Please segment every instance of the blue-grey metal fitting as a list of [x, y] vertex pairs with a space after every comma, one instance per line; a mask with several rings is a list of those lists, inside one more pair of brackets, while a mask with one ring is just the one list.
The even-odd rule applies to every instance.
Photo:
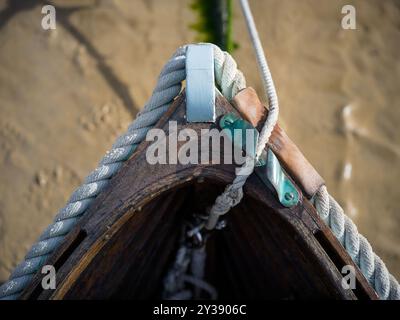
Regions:
[[194, 45], [189, 45], [186, 54], [186, 113], [188, 122], [215, 122], [216, 115], [215, 108], [215, 99], [214, 60], [213, 47], [209, 44], [198, 44]]
[[[286, 207], [292, 207], [298, 204], [300, 199], [300, 195], [297, 189], [293, 183], [288, 177], [272, 150], [268, 149], [263, 151], [261, 155], [257, 160], [255, 164], [255, 172], [261, 179], [271, 190], [276, 192], [279, 202]], [[228, 113], [222, 117], [219, 122], [220, 128], [225, 130], [228, 137], [236, 147], [245, 151], [247, 155], [254, 157], [259, 134], [257, 130], [248, 122], [232, 113]], [[251, 145], [246, 144], [247, 138], [248, 130], [254, 130], [253, 139]]]
[[299, 191], [297, 189], [290, 179], [287, 176], [280, 164], [279, 161], [271, 149], [269, 149], [261, 155], [260, 160], [261, 165], [255, 168], [255, 172], [268, 187], [273, 187], [277, 194], [279, 201], [283, 206], [288, 207], [292, 207], [298, 204], [300, 197]]

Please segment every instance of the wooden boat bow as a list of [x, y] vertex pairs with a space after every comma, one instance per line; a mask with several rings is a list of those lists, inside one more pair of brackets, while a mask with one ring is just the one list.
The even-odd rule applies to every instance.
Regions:
[[[42, 276], [39, 272], [23, 294], [23, 299], [85, 299], [132, 298], [136, 299], [161, 298], [162, 280], [175, 255], [181, 226], [186, 216], [192, 212], [204, 212], [206, 207], [212, 204], [215, 198], [234, 177], [235, 165], [200, 164], [196, 165], [148, 164], [145, 153], [150, 142], [143, 142], [112, 180], [106, 189], [96, 198], [87, 213], [61, 246], [49, 259], [48, 264], [53, 264], [57, 270], [57, 290], [43, 290], [40, 284]], [[292, 178], [301, 195], [300, 202], [292, 208], [284, 208], [274, 195], [263, 183], [258, 176], [253, 174], [244, 187], [245, 195], [241, 203], [227, 214], [227, 228], [212, 235], [207, 244], [206, 279], [217, 288], [220, 298], [319, 299], [377, 299], [376, 295], [360, 271], [329, 229], [320, 218], [308, 199], [324, 181], [281, 129], [276, 126], [270, 145]], [[258, 98], [242, 99], [242, 92], [233, 100], [237, 110], [221, 96], [216, 97], [216, 112], [217, 118], [229, 112], [243, 116], [256, 126], [265, 115]], [[178, 130], [190, 127], [201, 135], [201, 129], [216, 127], [213, 123], [187, 123], [185, 117], [185, 94], [181, 93], [156, 127], [168, 132], [168, 121], [177, 120]], [[341, 286], [343, 265], [353, 266], [356, 272], [356, 290], [347, 290]], [[183, 145], [178, 143], [178, 149]]]

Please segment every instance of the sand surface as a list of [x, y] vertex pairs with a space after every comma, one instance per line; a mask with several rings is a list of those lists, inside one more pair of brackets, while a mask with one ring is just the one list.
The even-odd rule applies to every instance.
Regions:
[[[26, 0], [0, 1], [0, 282], [5, 281], [11, 271], [73, 191], [96, 164], [118, 135], [123, 132], [150, 95], [162, 65], [178, 46], [196, 40], [196, 34], [187, 27], [194, 22], [195, 15], [189, 8], [189, 2], [181, 0], [153, 0], [53, 1], [57, 6], [57, 30], [45, 32], [41, 27], [41, 3]], [[348, 1], [292, 0], [251, 0], [252, 7], [280, 97], [281, 111], [280, 122], [304, 153], [326, 179], [328, 187], [386, 263], [393, 274], [400, 278], [400, 189], [398, 185], [400, 176], [400, 64], [398, 60], [400, 45], [400, 1], [353, 1], [357, 10], [357, 30], [342, 30], [341, 25], [341, 8]], [[252, 51], [237, 3], [235, 3], [234, 37], [241, 47], [233, 54], [249, 83], [261, 94], [262, 90]]]

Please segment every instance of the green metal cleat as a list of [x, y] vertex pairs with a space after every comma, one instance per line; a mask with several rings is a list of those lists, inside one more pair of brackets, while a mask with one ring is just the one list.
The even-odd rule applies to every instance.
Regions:
[[[219, 122], [220, 128], [225, 131], [228, 137], [233, 143], [234, 146], [245, 151], [247, 155], [254, 158], [256, 162], [255, 165], [255, 172], [267, 186], [267, 187], [276, 192], [278, 198], [281, 204], [286, 207], [292, 207], [298, 204], [300, 198], [300, 194], [281, 166], [278, 159], [270, 149], [264, 150], [258, 159], [255, 159], [256, 156], [256, 148], [259, 135], [258, 131], [248, 122], [232, 113], [228, 113], [221, 118]], [[249, 137], [255, 139], [249, 144], [246, 138], [250, 131], [253, 131], [251, 136]]]

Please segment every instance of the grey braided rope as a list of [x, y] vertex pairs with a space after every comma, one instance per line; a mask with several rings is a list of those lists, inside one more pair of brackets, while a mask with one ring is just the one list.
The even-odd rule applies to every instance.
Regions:
[[[60, 210], [56, 216], [54, 222], [50, 224], [26, 255], [24, 260], [13, 271], [9, 280], [0, 287], [0, 299], [14, 300], [18, 298], [21, 293], [31, 281], [34, 275], [45, 263], [50, 255], [61, 243], [77, 222], [84, 214], [94, 199], [107, 186], [110, 179], [120, 168], [125, 161], [130, 157], [140, 142], [144, 140], [148, 130], [154, 126], [168, 108], [174, 99], [181, 91], [182, 82], [186, 76], [185, 69], [186, 45], [178, 49], [164, 67], [159, 76], [157, 84], [150, 99], [138, 115], [136, 119], [128, 128], [127, 132], [118, 138], [112, 147], [101, 160], [98, 167], [88, 175], [83, 184], [73, 193], [65, 207]], [[241, 89], [245, 87], [245, 80], [243, 74], [238, 70], [235, 62], [229, 54], [221, 51], [218, 47], [214, 46], [215, 78], [222, 91], [223, 95], [229, 100]]]
[[358, 233], [357, 227], [349, 217], [345, 215], [343, 210], [333, 197], [329, 195], [326, 187], [323, 185], [314, 197], [313, 201], [317, 211], [323, 220], [331, 229], [333, 233], [349, 254], [353, 260], [358, 266], [365, 277], [374, 288], [380, 299], [385, 300], [400, 300], [400, 286], [396, 279], [388, 271], [384, 263], [373, 251], [371, 246], [365, 237]]

